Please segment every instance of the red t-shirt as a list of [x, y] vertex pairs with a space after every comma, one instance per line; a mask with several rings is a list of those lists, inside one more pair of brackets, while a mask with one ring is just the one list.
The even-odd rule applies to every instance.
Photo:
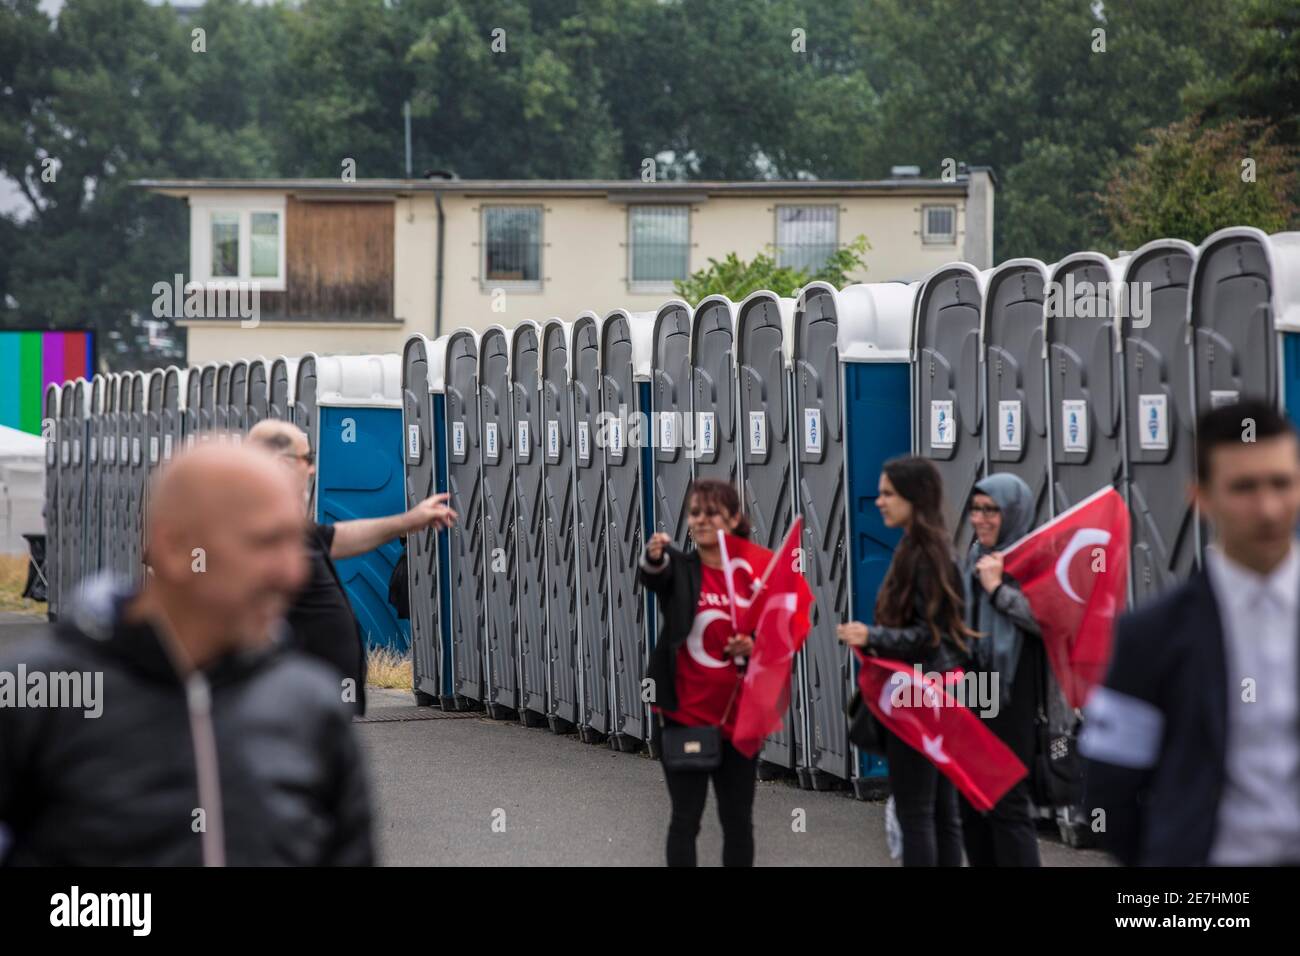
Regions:
[[[726, 723], [722, 725], [723, 736], [730, 740], [735, 725], [741, 676], [732, 658], [724, 657], [724, 649], [733, 632], [729, 601], [723, 571], [702, 565], [701, 589], [693, 626], [685, 645], [677, 651], [675, 681], [678, 709], [664, 712], [666, 717], [689, 726], [720, 725], [726, 712]], [[738, 699], [732, 702], [733, 692]]]

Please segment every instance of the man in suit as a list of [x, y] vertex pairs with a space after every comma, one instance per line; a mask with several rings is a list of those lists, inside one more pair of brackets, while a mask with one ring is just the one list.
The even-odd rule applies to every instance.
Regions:
[[1195, 500], [1214, 531], [1201, 568], [1167, 594], [1119, 620], [1109, 675], [1089, 701], [1080, 752], [1087, 758], [1085, 802], [1102, 828], [1102, 844], [1128, 865], [1260, 865], [1300, 863], [1300, 553], [1294, 535], [1300, 512], [1300, 445], [1293, 425], [1267, 402], [1245, 401], [1208, 411], [1198, 423]]

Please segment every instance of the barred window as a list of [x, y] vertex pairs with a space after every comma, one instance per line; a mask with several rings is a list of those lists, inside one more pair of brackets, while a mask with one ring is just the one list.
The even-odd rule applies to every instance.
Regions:
[[671, 286], [674, 281], [689, 277], [690, 239], [689, 205], [632, 205], [628, 207], [630, 256], [630, 285], [653, 291]]
[[951, 205], [931, 205], [922, 207], [923, 225], [922, 238], [924, 243], [953, 244], [956, 240], [956, 207]]
[[838, 207], [833, 205], [780, 205], [776, 207], [777, 221], [777, 265], [816, 273], [823, 267], [838, 245]]
[[540, 263], [541, 255], [542, 206], [487, 205], [483, 207], [484, 262], [482, 275], [484, 283], [509, 283], [515, 286], [530, 286], [540, 289], [542, 276]]

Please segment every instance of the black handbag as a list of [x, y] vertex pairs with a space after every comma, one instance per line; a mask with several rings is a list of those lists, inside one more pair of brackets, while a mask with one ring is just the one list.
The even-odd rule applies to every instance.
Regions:
[[[693, 726], [677, 725], [667, 726], [660, 713], [661, 737], [661, 760], [666, 770], [674, 772], [709, 772], [720, 767], [722, 756], [722, 734], [720, 725]], [[725, 724], [740, 687], [739, 680], [720, 723]]]
[[845, 708], [848, 721], [848, 740], [861, 750], [881, 756], [885, 755], [886, 748], [884, 735], [885, 729], [865, 703], [860, 690], [856, 690]]

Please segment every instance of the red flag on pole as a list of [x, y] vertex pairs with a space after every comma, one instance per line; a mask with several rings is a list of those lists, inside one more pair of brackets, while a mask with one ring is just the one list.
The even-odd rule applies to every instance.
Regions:
[[854, 648], [861, 664], [858, 679], [863, 699], [875, 716], [905, 743], [924, 755], [949, 779], [975, 808], [986, 813], [1028, 773], [1014, 752], [991, 731], [977, 715], [956, 700], [934, 675], [921, 674], [919, 667], [898, 661], [869, 656]]
[[[720, 536], [720, 547], [737, 634], [754, 634], [755, 648], [747, 666], [738, 703], [732, 744], [750, 758], [758, 752], [765, 738], [780, 726], [789, 705], [790, 680], [794, 657], [808, 635], [813, 595], [801, 571], [799, 548], [803, 521], [797, 517], [775, 555], [748, 541], [725, 534]], [[753, 572], [762, 567], [761, 577]]]
[[1067, 701], [1074, 707], [1082, 707], [1093, 686], [1102, 681], [1109, 660], [1114, 620], [1124, 607], [1126, 598], [1130, 528], [1128, 509], [1116, 489], [1107, 486], [1008, 547], [1004, 552], [1004, 572], [1015, 578], [1029, 602], [1039, 624], [1050, 663]]

